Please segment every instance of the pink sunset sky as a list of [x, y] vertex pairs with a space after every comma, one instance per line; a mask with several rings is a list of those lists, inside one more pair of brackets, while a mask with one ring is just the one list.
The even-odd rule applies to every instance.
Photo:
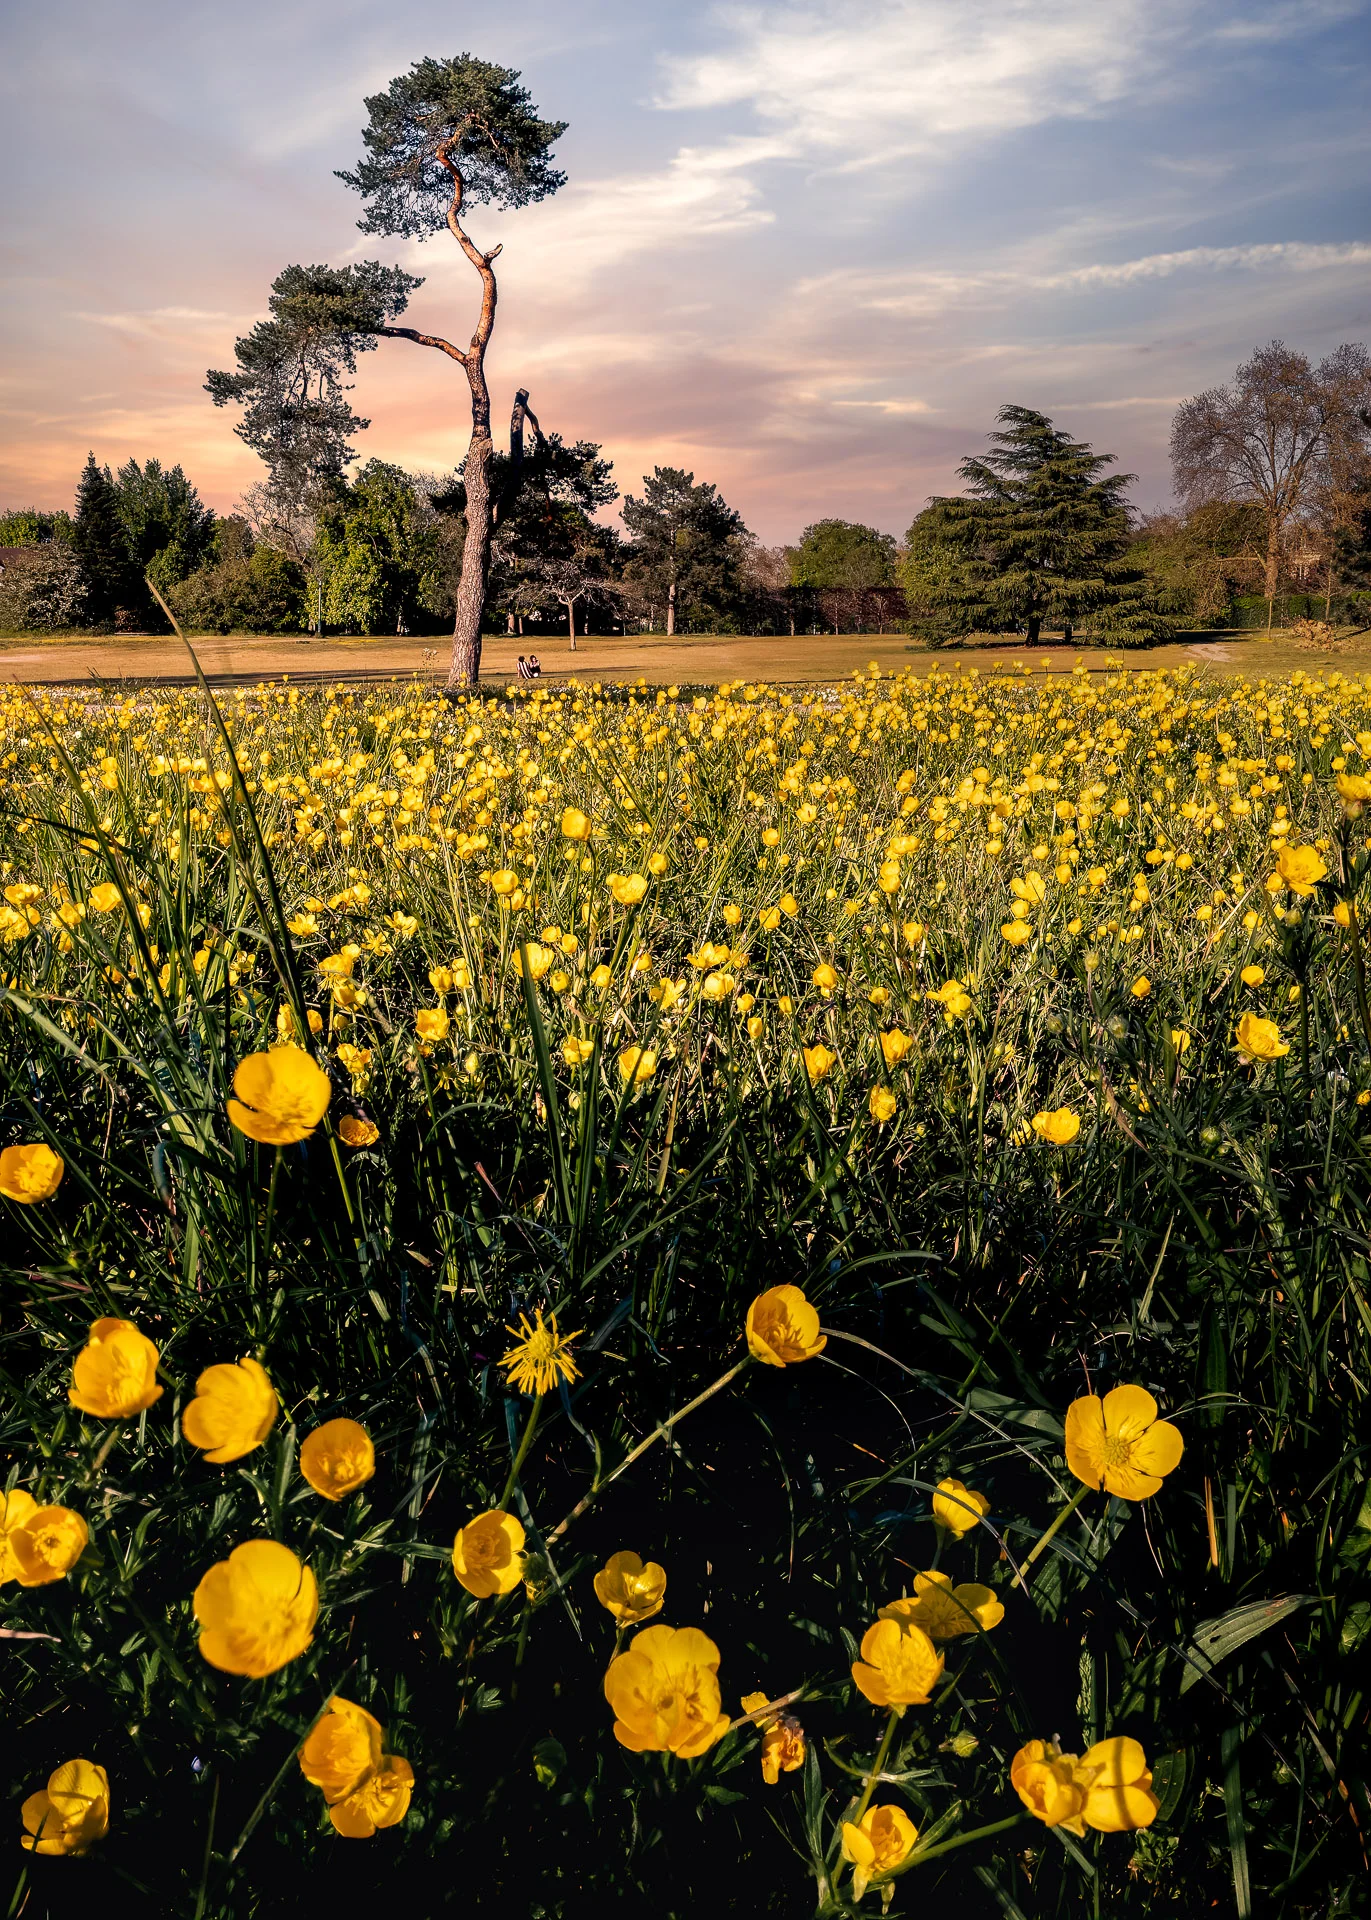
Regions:
[[[263, 314], [270, 281], [286, 263], [380, 258], [428, 275], [408, 319], [460, 339], [475, 319], [474, 277], [450, 241], [384, 243], [356, 233], [357, 200], [332, 174], [358, 158], [363, 99], [421, 55], [469, 51], [519, 69], [543, 113], [570, 122], [556, 155], [570, 182], [552, 201], [510, 216], [473, 208], [469, 227], [484, 247], [502, 241], [500, 316], [489, 365], [498, 417], [524, 383], [545, 427], [603, 442], [627, 491], [655, 464], [681, 465], [714, 482], [764, 540], [787, 540], [825, 514], [865, 520], [900, 534], [929, 493], [954, 488], [957, 459], [980, 445], [1002, 401], [1036, 406], [1140, 475], [1132, 497], [1145, 509], [1167, 501], [1169, 420], [1179, 398], [1226, 378], [1254, 346], [1278, 334], [1314, 355], [1371, 333], [1364, 98], [1368, 9], [1349, 0], [1223, 4], [1192, 0], [876, 0], [684, 8], [657, 0], [513, 0], [496, 11], [405, 0], [383, 9], [346, 0], [216, 6], [160, 0], [51, 0], [8, 23], [3, 91], [7, 197], [0, 387], [0, 507], [69, 505], [83, 458], [179, 460], [208, 502], [225, 511], [261, 469], [201, 388], [206, 368], [232, 366], [234, 339]], [[353, 404], [373, 422], [359, 450], [416, 469], [451, 470], [470, 428], [461, 370], [407, 343], [385, 342], [361, 361]]]

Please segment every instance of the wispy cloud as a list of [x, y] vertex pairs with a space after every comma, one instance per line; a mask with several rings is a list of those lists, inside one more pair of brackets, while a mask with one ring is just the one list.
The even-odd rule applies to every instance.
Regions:
[[1000, 306], [1027, 291], [1054, 293], [1124, 287], [1186, 274], [1244, 273], [1266, 275], [1359, 272], [1371, 265], [1371, 240], [1340, 243], [1275, 242], [1226, 247], [1198, 247], [1143, 256], [1120, 262], [1094, 262], [1046, 273], [1008, 269], [982, 270], [895, 270], [885, 273], [829, 274], [802, 282], [797, 291], [807, 299], [841, 287], [859, 304], [870, 309], [912, 317], [932, 316], [963, 306]]
[[104, 313], [77, 309], [74, 318], [132, 337], [162, 340], [183, 339], [187, 327], [221, 329], [223, 322], [234, 317], [228, 313], [181, 306], [165, 306], [152, 309]]

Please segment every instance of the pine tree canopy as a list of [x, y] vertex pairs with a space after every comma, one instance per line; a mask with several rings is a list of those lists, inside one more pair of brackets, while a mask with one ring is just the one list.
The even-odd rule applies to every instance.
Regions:
[[1132, 517], [1124, 492], [1135, 476], [1104, 473], [1114, 459], [1072, 439], [1036, 410], [1009, 405], [1001, 407], [989, 453], [965, 458], [958, 471], [969, 487], [965, 495], [935, 498], [912, 525], [900, 574], [916, 620], [943, 638], [975, 631], [1021, 630], [1034, 643], [1042, 627], [1088, 622], [1094, 631], [1120, 644], [1141, 644], [1165, 631], [1165, 621], [1148, 605], [1139, 573], [1127, 561]]
[[464, 54], [444, 60], [422, 58], [381, 93], [365, 98], [370, 122], [361, 135], [367, 152], [354, 170], [336, 175], [365, 198], [366, 209], [357, 226], [365, 233], [425, 238], [445, 229], [455, 181], [440, 156], [441, 148], [462, 174], [463, 200], [516, 208], [556, 193], [567, 177], [550, 164], [549, 149], [566, 129], [566, 123], [540, 120], [517, 72]]
[[274, 280], [269, 301], [270, 317], [236, 342], [237, 372], [208, 371], [205, 387], [217, 406], [241, 404], [245, 415], [234, 431], [277, 472], [300, 475], [322, 483], [338, 477], [352, 458], [351, 437], [370, 424], [351, 410], [344, 375], [356, 372], [356, 354], [375, 349], [377, 332], [402, 313], [423, 279], [370, 260], [343, 268], [290, 265]]

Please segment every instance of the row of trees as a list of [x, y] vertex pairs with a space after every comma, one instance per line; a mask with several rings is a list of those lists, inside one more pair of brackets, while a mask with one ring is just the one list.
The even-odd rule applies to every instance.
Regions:
[[[74, 513], [25, 510], [0, 517], [0, 549], [14, 550], [0, 585], [0, 622], [15, 629], [142, 629], [159, 619], [144, 579], [150, 577], [192, 631], [438, 633], [456, 616], [466, 546], [468, 502], [464, 471], [438, 478], [371, 460], [355, 476], [333, 475], [294, 487], [279, 470], [250, 488], [233, 514], [216, 518], [179, 467], [131, 460], [114, 472], [91, 457], [79, 482]], [[597, 516], [620, 499], [610, 464], [591, 440], [566, 444], [554, 431], [526, 452], [522, 483], [493, 537], [485, 602], [487, 629], [567, 633], [572, 645], [586, 629], [777, 632], [901, 625], [903, 600], [895, 580], [896, 542], [874, 529], [841, 520], [819, 521], [793, 547], [763, 547], [713, 485], [677, 468], [656, 468], [622, 504], [623, 532]], [[488, 483], [503, 490], [509, 456], [496, 450], [488, 465]]]

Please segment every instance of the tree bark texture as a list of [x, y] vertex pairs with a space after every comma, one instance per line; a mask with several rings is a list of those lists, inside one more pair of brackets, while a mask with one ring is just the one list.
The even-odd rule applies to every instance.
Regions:
[[674, 576], [669, 583], [667, 600], [666, 623], [665, 629], [667, 636], [674, 636], [676, 629], [677, 584]]

